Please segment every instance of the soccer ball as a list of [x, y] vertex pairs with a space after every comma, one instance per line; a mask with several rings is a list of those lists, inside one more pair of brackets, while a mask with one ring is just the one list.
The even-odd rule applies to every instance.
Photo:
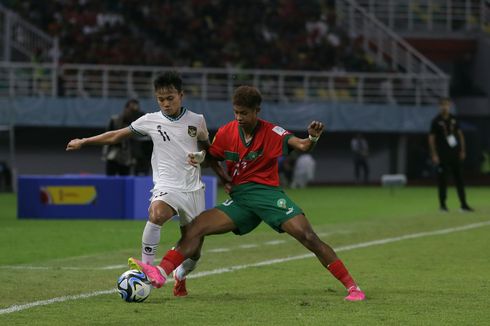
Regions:
[[128, 270], [121, 275], [118, 279], [117, 284], [117, 289], [122, 299], [128, 302], [142, 302], [149, 296], [152, 287], [150, 282], [147, 277], [144, 273], [137, 270]]

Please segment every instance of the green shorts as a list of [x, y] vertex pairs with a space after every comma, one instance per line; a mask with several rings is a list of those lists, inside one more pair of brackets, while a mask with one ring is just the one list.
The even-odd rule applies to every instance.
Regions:
[[304, 213], [284, 192], [280, 187], [267, 186], [255, 183], [248, 183], [234, 187], [229, 199], [215, 207], [227, 214], [233, 221], [238, 228], [232, 232], [241, 235], [251, 232], [263, 221], [278, 232], [284, 232], [281, 228], [282, 223], [295, 216]]

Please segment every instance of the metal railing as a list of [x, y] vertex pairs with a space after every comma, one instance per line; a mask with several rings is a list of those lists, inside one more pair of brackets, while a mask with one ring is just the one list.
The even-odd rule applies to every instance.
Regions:
[[488, 0], [382, 0], [357, 0], [358, 4], [360, 5], [390, 28], [398, 32], [477, 32], [481, 30], [490, 32], [490, 15], [489, 17], [490, 3]]
[[[177, 68], [184, 79], [186, 97], [194, 99], [207, 100], [230, 100], [235, 87], [244, 84], [254, 85], [260, 89], [265, 101], [282, 102], [351, 102], [365, 104], [373, 103], [423, 106], [435, 104], [438, 98], [447, 95], [448, 78], [432, 74], [392, 73], [356, 73], [268, 70], [246, 70], [219, 68], [184, 68]], [[153, 96], [152, 82], [156, 76], [165, 71], [176, 68], [163, 67], [66, 64], [57, 68], [54, 64], [10, 63], [0, 63], [0, 97], [44, 96], [57, 97], [106, 98], [147, 98]]]
[[[40, 60], [54, 63], [58, 61], [60, 52], [58, 39], [50, 36], [38, 28], [24, 20], [17, 14], [0, 4], [0, 42], [2, 49], [0, 54], [3, 61], [28, 61], [39, 52], [45, 56]], [[49, 60], [45, 59], [49, 56]]]
[[346, 29], [351, 36], [360, 36], [362, 40], [365, 52], [373, 54], [378, 65], [386, 65], [394, 71], [404, 71], [408, 73], [419, 74], [432, 74], [441, 77], [441, 80], [447, 78], [446, 74], [409, 44], [385, 25], [352, 0], [337, 0], [336, 5], [337, 15], [340, 25]]
[[490, 35], [490, 1], [487, 0], [487, 1], [483, 3], [483, 6], [481, 14], [481, 23], [482, 29], [486, 34]]

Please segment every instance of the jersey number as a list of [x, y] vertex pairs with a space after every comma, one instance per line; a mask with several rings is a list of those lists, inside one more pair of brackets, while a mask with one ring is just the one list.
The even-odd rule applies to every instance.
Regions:
[[161, 129], [158, 129], [158, 133], [159, 132], [163, 139], [163, 141], [170, 141], [170, 138], [166, 132], [167, 131], [163, 131], [163, 133]]

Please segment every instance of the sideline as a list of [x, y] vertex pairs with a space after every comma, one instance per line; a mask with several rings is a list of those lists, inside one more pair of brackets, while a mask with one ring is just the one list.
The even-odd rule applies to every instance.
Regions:
[[[334, 248], [336, 252], [346, 251], [397, 242], [405, 240], [452, 233], [488, 226], [490, 226], [490, 221], [474, 223], [456, 227], [424, 232], [403, 235], [403, 236], [387, 238]], [[17, 312], [38, 306], [42, 306], [60, 302], [70, 301], [88, 298], [96, 296], [115, 293], [116, 289], [100, 291], [76, 295], [65, 296], [18, 305], [14, 305], [0, 310], [0, 315]], [[251, 264], [239, 265], [207, 271], [200, 272], [189, 275], [189, 278], [197, 278], [231, 272], [253, 267], [264, 266], [280, 263], [313, 257], [315, 256], [311, 253], [303, 255], [269, 260]], [[169, 280], [168, 283], [174, 282]]]

